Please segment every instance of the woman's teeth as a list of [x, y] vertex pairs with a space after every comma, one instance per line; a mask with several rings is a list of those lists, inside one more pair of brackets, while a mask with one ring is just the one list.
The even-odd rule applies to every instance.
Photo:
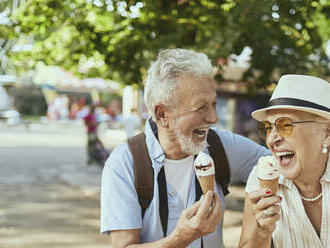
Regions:
[[278, 152], [275, 154], [279, 157], [289, 155], [294, 155], [294, 153], [292, 152]]
[[289, 163], [294, 155], [294, 152], [277, 152], [276, 154], [279, 159], [280, 162]]

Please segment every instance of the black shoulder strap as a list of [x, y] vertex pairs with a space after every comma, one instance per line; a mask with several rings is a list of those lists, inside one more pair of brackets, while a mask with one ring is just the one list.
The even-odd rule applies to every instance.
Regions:
[[143, 218], [145, 211], [149, 205], [153, 197], [154, 179], [153, 172], [152, 163], [149, 156], [146, 143], [145, 135], [146, 134], [142, 133], [128, 139], [128, 143], [130, 151], [132, 156], [134, 168], [135, 186], [137, 192], [139, 203], [141, 207], [142, 213]]
[[228, 186], [230, 182], [230, 172], [228, 160], [223, 146], [220, 138], [214, 130], [210, 129], [209, 130], [207, 140], [209, 147], [208, 149], [211, 157], [213, 158], [215, 165], [215, 178], [218, 183], [221, 184], [224, 195], [226, 195], [229, 193]]

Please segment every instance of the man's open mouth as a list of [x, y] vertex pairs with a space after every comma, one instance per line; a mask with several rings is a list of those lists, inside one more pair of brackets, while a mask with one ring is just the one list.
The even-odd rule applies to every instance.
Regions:
[[204, 138], [206, 135], [209, 128], [208, 127], [205, 127], [201, 128], [197, 128], [192, 131], [196, 134], [196, 136], [200, 138]]

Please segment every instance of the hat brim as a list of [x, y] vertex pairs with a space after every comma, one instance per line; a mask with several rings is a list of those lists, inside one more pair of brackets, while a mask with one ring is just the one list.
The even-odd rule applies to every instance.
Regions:
[[306, 112], [318, 115], [327, 119], [330, 120], [330, 113], [326, 111], [314, 109], [314, 108], [303, 107], [288, 105], [279, 105], [275, 106], [272, 106], [257, 110], [252, 112], [251, 114], [253, 118], [259, 121], [263, 121], [266, 120], [267, 115], [266, 114], [268, 110], [279, 109], [297, 110]]

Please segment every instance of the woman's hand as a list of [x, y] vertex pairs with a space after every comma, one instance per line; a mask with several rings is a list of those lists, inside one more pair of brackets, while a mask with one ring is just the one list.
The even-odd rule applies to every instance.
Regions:
[[271, 190], [267, 189], [262, 189], [251, 192], [248, 197], [252, 204], [252, 213], [255, 218], [260, 231], [267, 235], [271, 234], [276, 228], [276, 221], [280, 219], [280, 208], [279, 204], [282, 200], [280, 196], [272, 195]]
[[280, 219], [280, 208], [279, 204], [282, 199], [276, 195], [272, 195], [271, 191], [267, 189], [261, 189], [252, 192], [246, 195], [245, 202], [243, 217], [242, 231], [240, 240], [238, 248], [256, 248], [254, 247], [263, 248], [267, 248], [271, 247], [271, 242], [272, 234], [276, 227], [276, 221]]

